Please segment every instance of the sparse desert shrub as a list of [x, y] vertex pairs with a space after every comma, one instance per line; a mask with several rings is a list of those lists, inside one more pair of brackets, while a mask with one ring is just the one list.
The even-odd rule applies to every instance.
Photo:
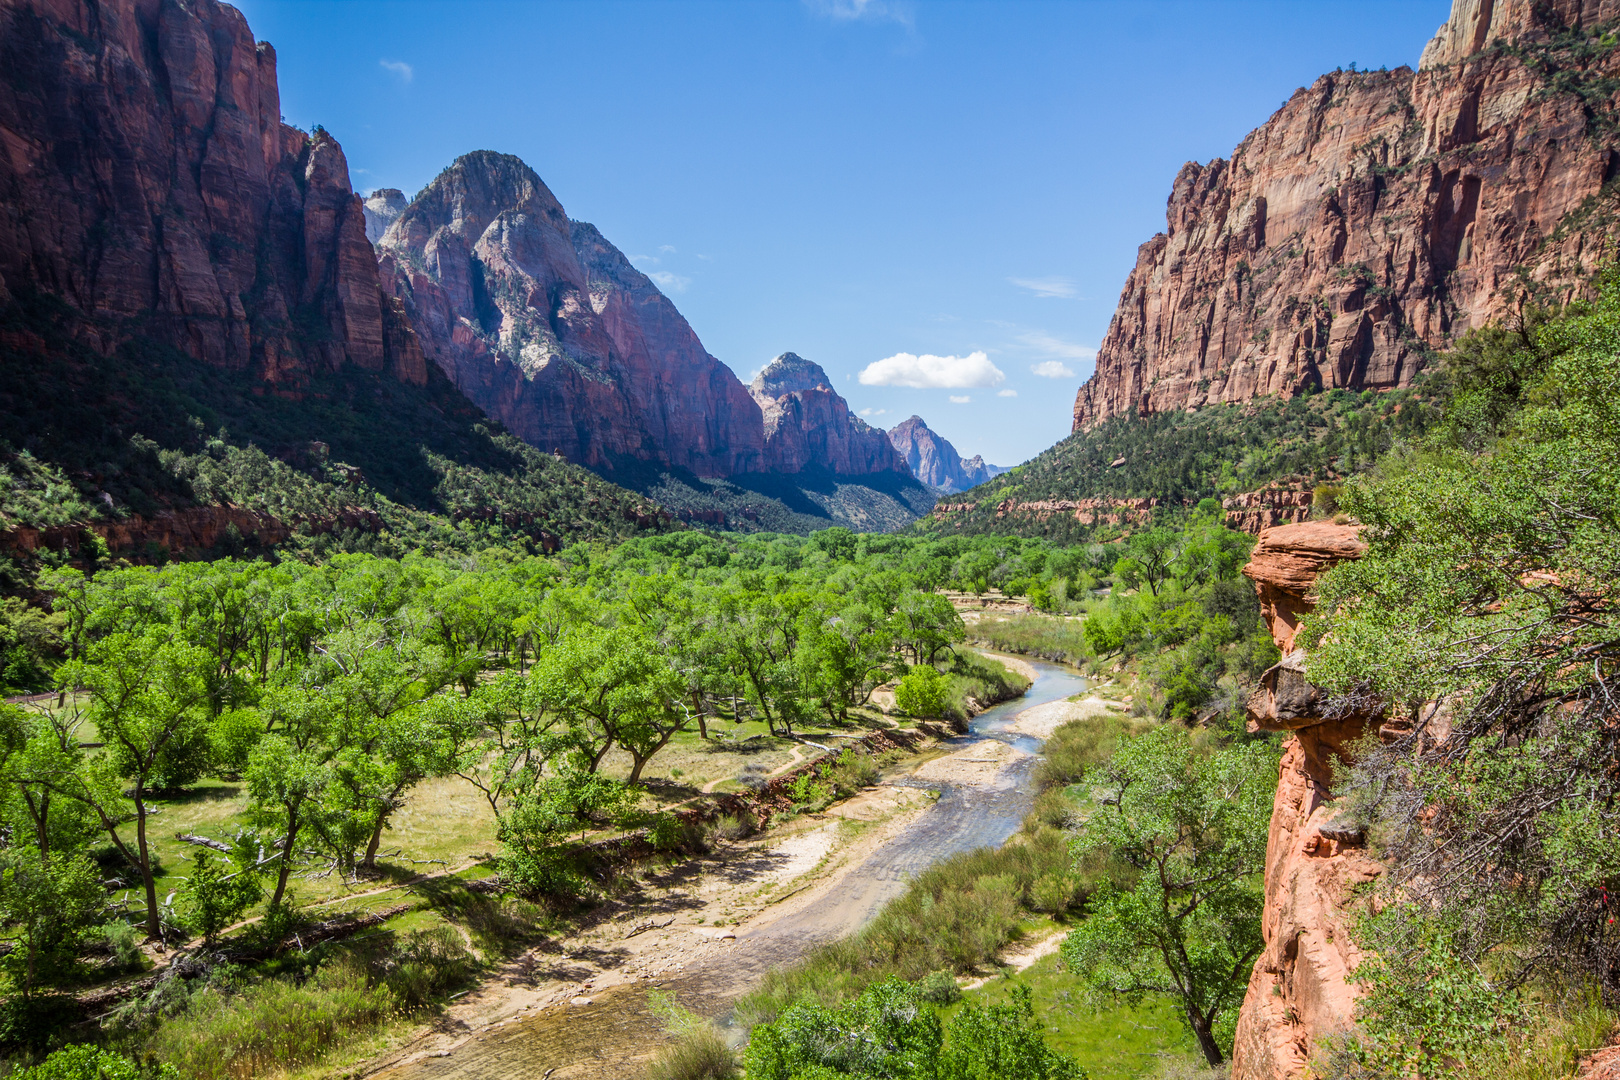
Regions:
[[738, 784], [745, 789], [756, 792], [762, 791], [768, 783], [770, 778], [770, 770], [762, 764], [756, 763], [748, 763], [739, 772], [736, 779]]
[[721, 839], [731, 841], [741, 840], [753, 835], [758, 830], [753, 816], [745, 812], [721, 816], [715, 824], [714, 835]]
[[674, 1044], [660, 1051], [649, 1064], [646, 1073], [648, 1080], [729, 1080], [738, 1073], [733, 1052], [713, 1029], [703, 1029], [678, 1036]]
[[1044, 828], [1065, 828], [1074, 819], [1075, 807], [1063, 789], [1053, 788], [1042, 792], [1034, 801], [1031, 811], [1024, 820], [1022, 827], [1025, 832], [1034, 832]]

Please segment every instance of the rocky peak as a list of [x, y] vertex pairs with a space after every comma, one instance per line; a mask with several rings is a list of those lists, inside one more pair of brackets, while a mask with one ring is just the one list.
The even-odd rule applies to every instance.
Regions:
[[979, 455], [964, 461], [950, 442], [930, 429], [919, 416], [914, 415], [888, 431], [889, 440], [920, 482], [948, 493], [960, 492], [982, 483], [1005, 470], [985, 464]]
[[792, 352], [784, 352], [761, 370], [750, 385], [750, 392], [762, 411], [765, 439], [765, 461], [771, 472], [798, 473], [815, 466], [845, 476], [859, 476], [889, 472], [909, 473], [908, 467], [883, 433], [852, 413], [820, 366]]
[[831, 381], [820, 366], [792, 352], [785, 352], [774, 359], [758, 373], [750, 386], [751, 393], [763, 404], [787, 394], [811, 390], [833, 391]]
[[1587, 27], [1614, 19], [1620, 12], [1620, 0], [1453, 0], [1451, 15], [1424, 49], [1420, 62], [1420, 71], [1468, 60], [1494, 41], [1515, 41], [1524, 36], [1558, 29]]
[[[1330, 72], [1296, 93], [1226, 159], [1185, 165], [1171, 187], [1164, 231], [1143, 244], [1099, 350], [1096, 373], [1077, 392], [1073, 426], [1080, 431], [1118, 413], [1146, 414], [1325, 388], [1384, 389], [1409, 386], [1433, 350], [1515, 307], [1526, 293], [1539, 302], [1562, 302], [1584, 287], [1594, 269], [1614, 256], [1620, 234], [1613, 180], [1620, 171], [1620, 108], [1603, 86], [1620, 76], [1620, 51], [1586, 49], [1580, 35], [1620, 12], [1620, 0], [1455, 0], [1452, 17], [1426, 50], [1422, 71]], [[1516, 50], [1486, 48], [1496, 39], [1518, 42]]]
[[375, 246], [388, 229], [408, 205], [408, 201], [401, 190], [393, 188], [381, 188], [373, 191], [365, 199], [363, 205], [365, 217], [367, 239]]
[[724, 476], [760, 470], [764, 437], [759, 407], [732, 372], [708, 353], [674, 305], [590, 224], [573, 221], [534, 171], [514, 156], [481, 151], [458, 157], [403, 209], [379, 242], [378, 257], [386, 284], [409, 312], [429, 355], [468, 397], [522, 439], [581, 464], [603, 469], [626, 457], [686, 468], [701, 476]]

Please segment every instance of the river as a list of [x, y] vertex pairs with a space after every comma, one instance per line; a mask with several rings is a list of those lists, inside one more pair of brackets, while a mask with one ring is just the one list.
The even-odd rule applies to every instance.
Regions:
[[[687, 1007], [719, 1019], [768, 969], [790, 963], [813, 946], [859, 929], [888, 901], [904, 891], [908, 877], [950, 855], [984, 846], [999, 846], [1018, 830], [1034, 799], [1030, 776], [1035, 759], [1027, 756], [1017, 759], [985, 785], [929, 784], [940, 797], [905, 828], [848, 873], [815, 905], [740, 934], [736, 944], [706, 965], [690, 969], [663, 983]], [[640, 1075], [640, 1061], [658, 1046], [656, 1021], [647, 1010], [645, 987], [633, 985], [602, 992], [588, 1008], [551, 1008], [470, 1039], [448, 1056], [424, 1059], [384, 1071], [387, 1080], [626, 1080]], [[1039, 740], [1005, 730], [1018, 712], [1083, 692], [1087, 681], [1068, 668], [1032, 661], [1038, 676], [1025, 696], [990, 708], [972, 719], [969, 733], [951, 744], [954, 751], [989, 739], [1008, 743], [1029, 755], [1038, 752]]]

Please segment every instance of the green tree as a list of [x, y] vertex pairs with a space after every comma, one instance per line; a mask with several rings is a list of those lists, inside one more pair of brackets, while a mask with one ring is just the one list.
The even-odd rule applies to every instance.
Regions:
[[906, 714], [917, 717], [939, 717], [943, 714], [948, 704], [949, 681], [930, 665], [916, 665], [898, 683], [895, 692], [895, 705]]
[[192, 927], [202, 934], [206, 943], [212, 944], [221, 930], [235, 921], [263, 896], [252, 851], [243, 852], [244, 858], [233, 862], [222, 862], [205, 851], [198, 851], [193, 855], [194, 867], [182, 890]]
[[1064, 960], [1095, 990], [1135, 1002], [1151, 992], [1178, 998], [1187, 1025], [1210, 1064], [1220, 1064], [1225, 1055], [1215, 1031], [1241, 1001], [1253, 961], [1262, 948], [1260, 875], [1263, 871], [1276, 761], [1269, 748], [1253, 744], [1201, 753], [1183, 731], [1166, 727], [1126, 742], [1109, 761], [1086, 774], [1102, 805], [1082, 826], [1072, 848], [1079, 859], [1100, 856], [1128, 865], [1135, 873], [1130, 887], [1104, 887], [1095, 898], [1092, 914], [1071, 933], [1063, 945]]
[[11, 929], [16, 947], [5, 959], [16, 970], [25, 995], [31, 994], [39, 977], [55, 973], [74, 960], [86, 933], [98, 923], [106, 907], [106, 894], [94, 865], [83, 854], [61, 854], [49, 859], [34, 848], [19, 847], [0, 852], [0, 919]]

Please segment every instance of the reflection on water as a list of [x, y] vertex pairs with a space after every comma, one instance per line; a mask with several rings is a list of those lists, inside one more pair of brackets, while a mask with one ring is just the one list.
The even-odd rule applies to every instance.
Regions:
[[[909, 877], [950, 855], [984, 846], [999, 846], [1016, 832], [1034, 800], [1029, 778], [1034, 759], [1024, 758], [1000, 772], [990, 785], [929, 784], [939, 791], [939, 800], [851, 872], [816, 905], [740, 935], [734, 945], [702, 967], [690, 969], [662, 982], [689, 1009], [718, 1018], [769, 969], [792, 961], [813, 946], [858, 929], [903, 890]], [[547, 1010], [475, 1038], [450, 1055], [388, 1070], [388, 1080], [516, 1080], [577, 1080], [633, 1077], [659, 1044], [657, 1021], [648, 1013], [645, 986], [624, 986], [597, 994], [589, 1007]], [[1038, 677], [1025, 696], [990, 708], [972, 720], [969, 734], [953, 741], [953, 749], [988, 740], [1002, 741], [1033, 755], [1041, 741], [1005, 730], [1013, 717], [1027, 709], [1085, 691], [1086, 681], [1070, 669], [1034, 662]]]

